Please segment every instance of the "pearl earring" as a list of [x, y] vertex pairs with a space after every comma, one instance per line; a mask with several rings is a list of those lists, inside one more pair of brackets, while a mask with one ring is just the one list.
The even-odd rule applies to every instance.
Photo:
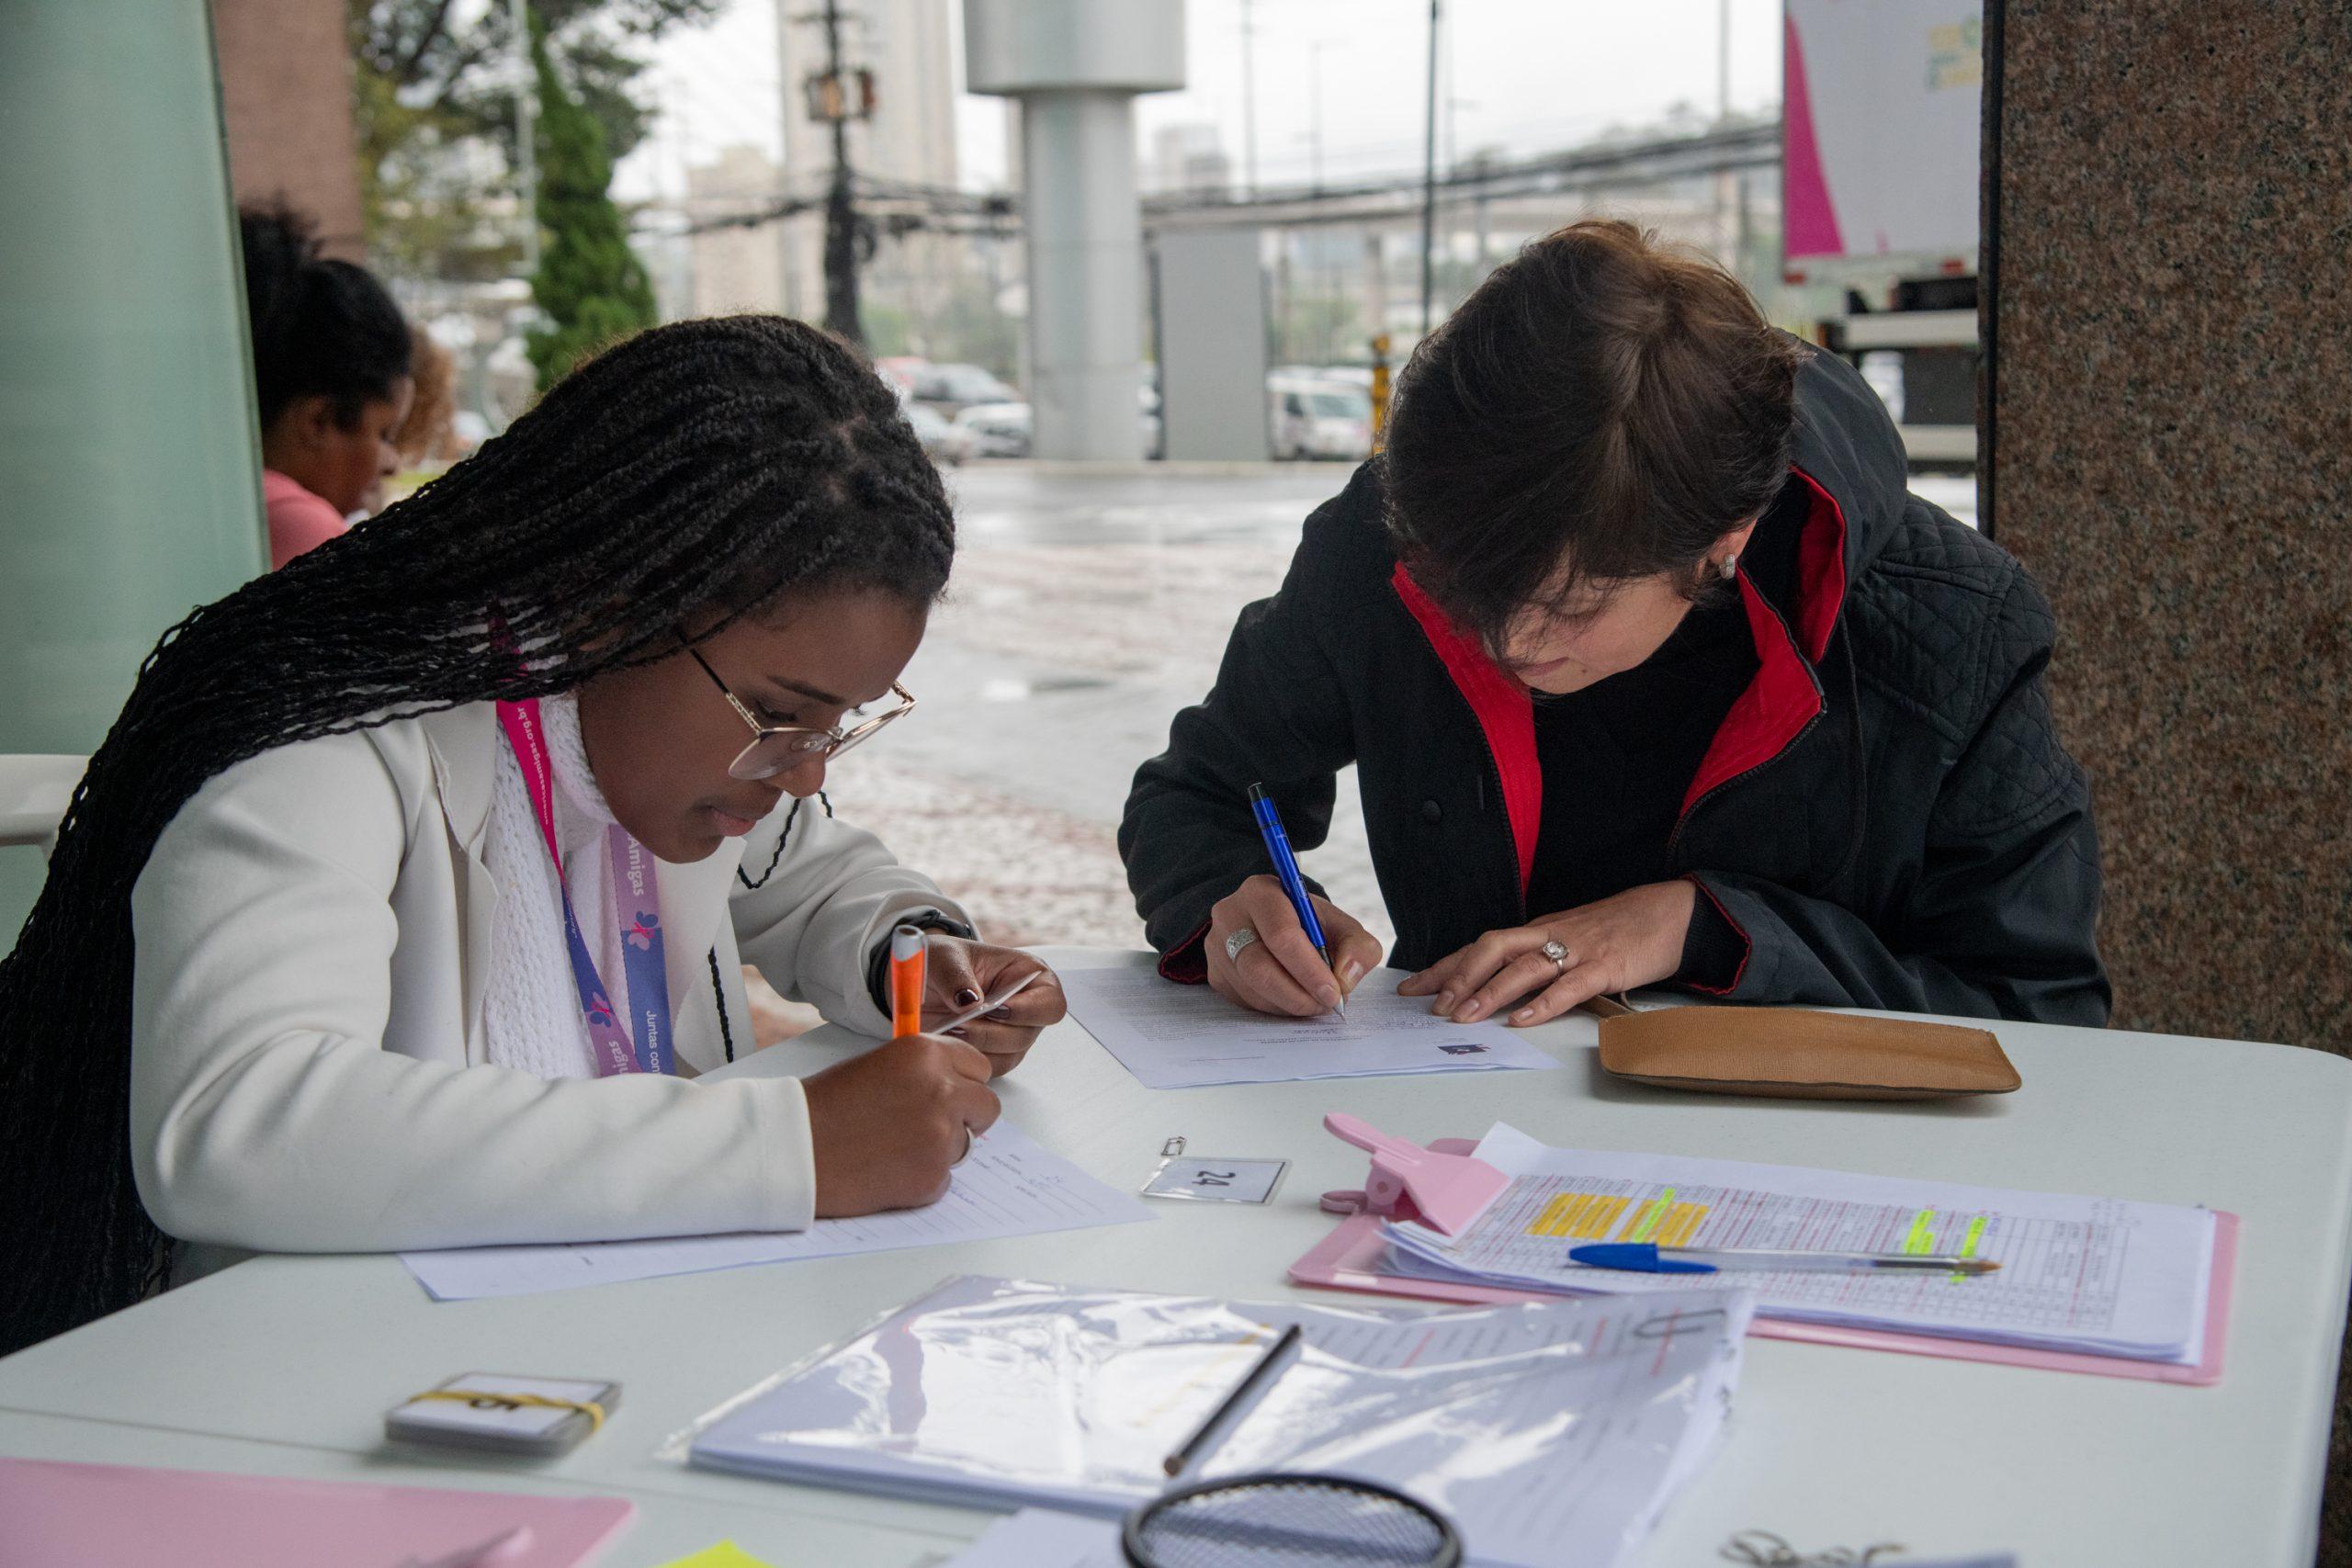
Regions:
[[1726, 581], [1731, 581], [1736, 578], [1738, 558], [1736, 553], [1724, 558], [1720, 566], [1721, 576]]

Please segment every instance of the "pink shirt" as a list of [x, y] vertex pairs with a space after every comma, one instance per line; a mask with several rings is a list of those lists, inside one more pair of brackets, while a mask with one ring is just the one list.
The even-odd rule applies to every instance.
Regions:
[[328, 502], [280, 471], [265, 468], [263, 475], [264, 496], [270, 544], [272, 570], [283, 567], [288, 560], [348, 530], [345, 517]]

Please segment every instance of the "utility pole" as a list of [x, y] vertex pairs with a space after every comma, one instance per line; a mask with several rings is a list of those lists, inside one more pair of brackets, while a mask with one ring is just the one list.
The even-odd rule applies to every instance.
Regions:
[[1244, 188], [1247, 195], [1254, 198], [1257, 189], [1257, 175], [1254, 108], [1253, 30], [1250, 17], [1250, 0], [1240, 0], [1240, 22], [1243, 76], [1244, 158]]
[[833, 162], [827, 208], [824, 261], [827, 330], [849, 344], [863, 346], [864, 341], [859, 317], [856, 216], [853, 200], [848, 145], [848, 125], [852, 111], [851, 88], [842, 69], [840, 0], [825, 0], [822, 19], [827, 45], [826, 88], [818, 100], [831, 113]]
[[519, 63], [515, 102], [517, 172], [525, 275], [536, 276], [540, 257], [540, 234], [537, 213], [537, 176], [536, 156], [536, 63], [533, 58], [526, 0], [509, 0], [509, 16]]
[[1334, 39], [1319, 39], [1310, 42], [1310, 190], [1317, 197], [1321, 195], [1323, 186], [1322, 156], [1323, 150], [1320, 81], [1322, 54]]
[[[1310, 230], [1309, 243], [1316, 246], [1317, 264], [1312, 268], [1319, 317], [1317, 343], [1317, 362], [1328, 366], [1335, 358], [1336, 293], [1328, 276], [1330, 235]], [[1322, 55], [1333, 39], [1318, 39], [1310, 42], [1310, 190], [1318, 198], [1322, 190], [1322, 130], [1320, 82]]]
[[[1730, 34], [1730, 0], [1718, 0], [1718, 85], [1715, 128], [1719, 130], [1727, 126], [1730, 115], [1729, 87], [1731, 50]], [[1732, 250], [1728, 211], [1730, 204], [1730, 174], [1718, 169], [1714, 182], [1715, 229], [1719, 254]], [[1736, 272], [1740, 261], [1736, 252], [1724, 258]]]
[[1439, 32], [1441, 17], [1441, 0], [1430, 0], [1425, 139], [1425, 162], [1421, 234], [1421, 333], [1425, 338], [1433, 328], [1433, 268]]

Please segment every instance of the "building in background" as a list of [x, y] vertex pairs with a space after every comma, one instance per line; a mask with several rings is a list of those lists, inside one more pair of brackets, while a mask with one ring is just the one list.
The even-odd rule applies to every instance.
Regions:
[[1150, 161], [1144, 170], [1143, 187], [1151, 194], [1179, 194], [1222, 197], [1229, 194], [1233, 185], [1231, 158], [1223, 149], [1218, 128], [1211, 123], [1185, 123], [1160, 127], [1153, 136]]
[[[787, 294], [776, 238], [771, 229], [745, 226], [694, 227], [688, 243], [684, 299], [663, 301], [666, 314], [702, 316], [746, 311], [785, 312]], [[782, 195], [785, 170], [760, 147], [740, 143], [723, 148], [712, 163], [688, 168], [684, 214], [691, 225], [772, 206]]]

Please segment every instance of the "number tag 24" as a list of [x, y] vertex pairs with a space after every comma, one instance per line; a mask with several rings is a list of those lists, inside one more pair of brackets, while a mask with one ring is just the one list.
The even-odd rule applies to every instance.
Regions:
[[1145, 1197], [1181, 1201], [1218, 1201], [1262, 1204], [1271, 1201], [1290, 1162], [1279, 1159], [1243, 1159], [1182, 1155], [1162, 1158], [1140, 1191]]

